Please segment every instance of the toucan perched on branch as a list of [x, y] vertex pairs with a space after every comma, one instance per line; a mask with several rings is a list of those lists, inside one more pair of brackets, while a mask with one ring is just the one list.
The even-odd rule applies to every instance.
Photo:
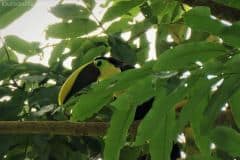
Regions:
[[[99, 81], [109, 78], [114, 75], [118, 73], [129, 69], [133, 69], [135, 67], [130, 65], [125, 64], [122, 62], [111, 57], [98, 57], [93, 60], [93, 61], [88, 63], [81, 66], [72, 73], [67, 79], [61, 88], [59, 93], [58, 100], [59, 105], [61, 105], [65, 103], [68, 99], [87, 87], [93, 83]], [[144, 118], [144, 117], [150, 109], [154, 100], [154, 98], [153, 98], [137, 107], [134, 120], [140, 120]], [[175, 144], [174, 146], [171, 155], [171, 160], [176, 160], [176, 158], [180, 157], [180, 151], [178, 147], [177, 149]]]

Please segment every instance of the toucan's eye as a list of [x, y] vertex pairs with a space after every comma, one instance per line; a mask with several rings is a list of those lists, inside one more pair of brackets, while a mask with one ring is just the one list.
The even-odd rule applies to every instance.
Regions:
[[100, 67], [102, 65], [102, 61], [97, 61], [96, 64], [97, 67]]

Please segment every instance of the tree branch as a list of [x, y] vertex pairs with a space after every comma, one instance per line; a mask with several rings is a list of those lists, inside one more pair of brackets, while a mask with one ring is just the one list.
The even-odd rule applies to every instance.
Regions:
[[[11, 134], [15, 135], [26, 134], [50, 134], [54, 135], [83, 136], [101, 136], [105, 135], [108, 127], [109, 127], [109, 123], [107, 122], [79, 122], [57, 121], [0, 121], [0, 134]], [[136, 131], [139, 124], [139, 121], [135, 121], [132, 125], [129, 130], [129, 134], [134, 135], [136, 134]]]
[[212, 0], [180, 0], [184, 3], [194, 7], [195, 6], [207, 6], [211, 8], [211, 11], [213, 15], [221, 19], [228, 20], [226, 21], [234, 22], [240, 20], [240, 10], [226, 6], [220, 4], [215, 2]]

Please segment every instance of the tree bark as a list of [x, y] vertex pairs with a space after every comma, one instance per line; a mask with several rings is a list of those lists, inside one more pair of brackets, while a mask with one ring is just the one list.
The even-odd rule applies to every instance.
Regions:
[[[109, 126], [109, 122], [78, 122], [58, 121], [0, 121], [0, 134], [10, 134], [14, 135], [27, 134], [50, 134], [54, 135], [83, 136], [101, 136], [105, 135], [107, 130]], [[135, 121], [132, 125], [129, 130], [129, 134], [134, 135], [136, 134], [137, 126], [138, 128], [139, 121]]]

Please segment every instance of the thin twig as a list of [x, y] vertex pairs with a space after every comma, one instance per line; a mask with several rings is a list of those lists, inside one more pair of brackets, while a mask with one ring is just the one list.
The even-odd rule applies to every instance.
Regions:
[[88, 11], [93, 17], [98, 24], [98, 25], [103, 31], [106, 35], [108, 35], [107, 32], [102, 23], [95, 15], [86, 3], [86, 8]]
[[3, 45], [3, 48], [7, 56], [7, 60], [10, 61], [10, 55], [6, 46], [6, 44], [3, 38], [0, 36], [0, 39]]

